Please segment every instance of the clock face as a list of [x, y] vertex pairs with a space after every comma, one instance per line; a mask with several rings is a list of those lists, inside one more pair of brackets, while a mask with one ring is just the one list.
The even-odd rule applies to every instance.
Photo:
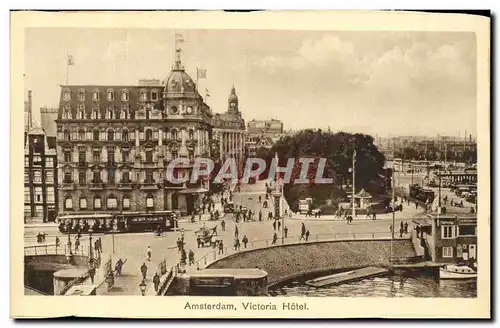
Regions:
[[187, 107], [187, 112], [188, 114], [192, 114], [193, 110], [194, 109], [190, 106]]

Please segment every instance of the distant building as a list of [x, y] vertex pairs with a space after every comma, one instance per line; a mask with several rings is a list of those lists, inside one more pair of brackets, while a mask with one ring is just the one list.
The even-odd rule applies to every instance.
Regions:
[[254, 136], [256, 135], [270, 137], [272, 138], [283, 134], [283, 123], [279, 120], [274, 119], [268, 120], [254, 120], [248, 122], [247, 128], [247, 132], [248, 136]]
[[57, 129], [56, 122], [58, 114], [58, 108], [53, 108], [42, 107], [40, 110], [41, 121], [41, 125], [45, 132], [48, 137], [56, 137], [57, 135]]
[[24, 103], [24, 129], [25, 131], [29, 131], [32, 127], [32, 92], [30, 89], [28, 92], [28, 98]]
[[24, 151], [24, 218], [25, 222], [45, 222], [54, 221], [57, 215], [58, 190], [57, 185], [57, 157], [55, 145], [50, 146], [47, 140], [45, 131], [42, 128], [36, 127], [28, 131]]
[[246, 140], [246, 147], [249, 158], [250, 157], [258, 156], [257, 155], [261, 149], [267, 149], [267, 150], [271, 149], [274, 144], [274, 139], [268, 136], [259, 135], [255, 135], [253, 136], [248, 136]]
[[219, 159], [222, 160], [231, 157], [235, 158], [239, 168], [242, 162], [245, 151], [245, 122], [239, 109], [239, 103], [234, 86], [233, 85], [228, 100], [228, 108], [225, 113], [215, 114], [212, 119], [214, 132], [214, 139], [217, 142], [213, 144], [215, 149], [212, 149], [212, 155], [219, 154]]

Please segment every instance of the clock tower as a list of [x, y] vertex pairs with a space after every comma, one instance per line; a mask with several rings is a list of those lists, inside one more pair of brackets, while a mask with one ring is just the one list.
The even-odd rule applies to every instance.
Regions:
[[233, 84], [230, 94], [228, 98], [228, 113], [233, 114], [237, 114], [239, 113], [238, 106], [238, 97], [236, 94], [235, 89]]

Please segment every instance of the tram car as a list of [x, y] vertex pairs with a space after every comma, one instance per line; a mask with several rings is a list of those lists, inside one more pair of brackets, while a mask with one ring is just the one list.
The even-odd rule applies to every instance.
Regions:
[[410, 197], [411, 197], [425, 203], [432, 203], [435, 197], [435, 195], [434, 191], [430, 189], [426, 189], [421, 186], [417, 184], [413, 184], [415, 185], [410, 185], [409, 189], [409, 193]]

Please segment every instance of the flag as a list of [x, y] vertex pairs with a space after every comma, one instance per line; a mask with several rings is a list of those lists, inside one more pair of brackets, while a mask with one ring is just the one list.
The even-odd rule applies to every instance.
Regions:
[[206, 69], [198, 69], [197, 67], [197, 78], [200, 79], [206, 79]]
[[210, 95], [208, 89], [205, 89], [205, 93], [206, 97], [210, 97]]
[[175, 34], [175, 42], [178, 43], [183, 43], [184, 41], [184, 39], [182, 35], [180, 34]]
[[72, 55], [68, 55], [67, 58], [67, 64], [68, 66], [73, 65], [75, 65], [74, 59]]

